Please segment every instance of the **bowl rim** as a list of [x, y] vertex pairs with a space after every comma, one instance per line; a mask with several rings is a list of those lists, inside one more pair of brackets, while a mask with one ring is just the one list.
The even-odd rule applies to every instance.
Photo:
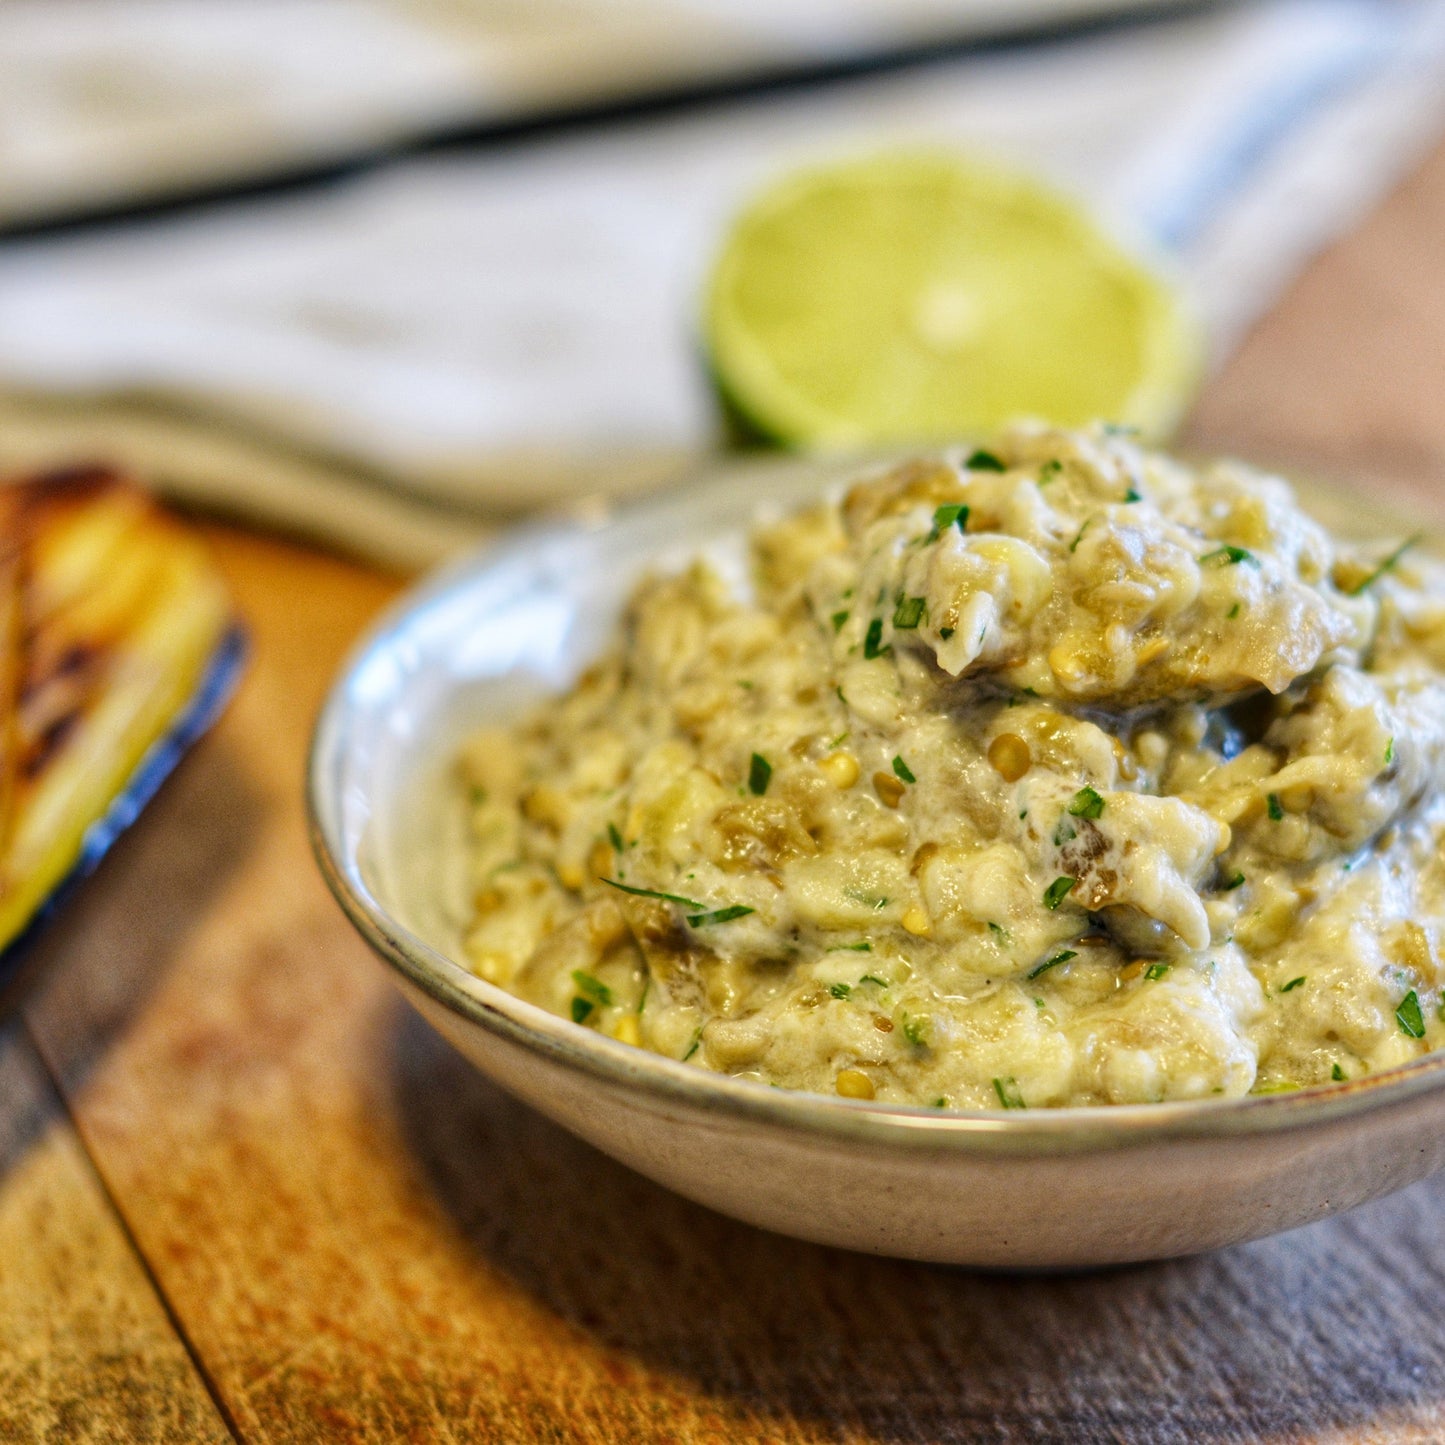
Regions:
[[[367, 886], [356, 857], [346, 850], [339, 824], [340, 768], [347, 740], [350, 683], [394, 642], [414, 616], [460, 584], [533, 548], [616, 527], [689, 494], [688, 482], [614, 505], [511, 528], [501, 537], [449, 563], [407, 589], [362, 633], [334, 678], [313, 728], [306, 765], [307, 830], [319, 870], [344, 914], [372, 949], [408, 983], [453, 1014], [545, 1061], [564, 1065], [612, 1088], [647, 1095], [651, 1103], [730, 1116], [825, 1141], [974, 1155], [1021, 1154], [1034, 1157], [1276, 1133], [1323, 1125], [1408, 1102], [1445, 1085], [1445, 1048], [1355, 1079], [1260, 1095], [1143, 1104], [958, 1110], [857, 1100], [779, 1088], [702, 1069], [619, 1041], [555, 1015], [482, 979], [396, 920]], [[878, 463], [875, 456], [859, 459], [860, 467]]]

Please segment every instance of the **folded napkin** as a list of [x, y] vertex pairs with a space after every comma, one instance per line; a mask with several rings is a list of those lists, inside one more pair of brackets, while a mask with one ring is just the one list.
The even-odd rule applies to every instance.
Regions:
[[644, 486], [681, 474], [717, 444], [719, 427], [694, 334], [701, 280], [732, 212], [775, 173], [820, 157], [898, 143], [946, 141], [1034, 167], [1090, 200], [1111, 221], [1171, 254], [1223, 354], [1305, 258], [1372, 204], [1445, 124], [1445, 0], [1272, 0], [970, 56], [797, 92], [520, 142], [483, 153], [406, 161], [327, 188], [101, 232], [13, 244], [0, 251], [0, 459], [69, 443], [105, 448], [185, 495], [293, 526], [403, 565], [418, 565], [470, 542], [491, 523], [526, 510]]

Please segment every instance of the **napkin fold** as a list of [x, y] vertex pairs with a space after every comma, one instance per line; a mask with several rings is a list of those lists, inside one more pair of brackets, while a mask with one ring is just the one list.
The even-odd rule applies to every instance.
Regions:
[[407, 567], [465, 547], [502, 518], [678, 478], [717, 445], [720, 431], [694, 332], [701, 285], [729, 218], [756, 187], [795, 165], [861, 149], [942, 141], [1032, 167], [1091, 202], [1109, 222], [1167, 254], [1197, 301], [1220, 359], [1305, 259], [1376, 201], [1445, 126], [1445, 4], [1440, 0], [1272, 0], [953, 59], [810, 89], [528, 140], [481, 153], [408, 160], [323, 189], [94, 232], [11, 244], [0, 252], [0, 461], [39, 450], [105, 449], [184, 496], [287, 525]]

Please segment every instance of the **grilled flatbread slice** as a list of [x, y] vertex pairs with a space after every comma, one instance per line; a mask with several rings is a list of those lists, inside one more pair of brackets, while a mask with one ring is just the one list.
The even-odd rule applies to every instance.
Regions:
[[0, 638], [5, 642], [0, 685], [0, 950], [16, 938], [50, 895], [80, 864], [103, 819], [114, 831], [128, 819], [115, 817], [151, 753], [171, 732], [194, 699], [234, 623], [226, 592], [201, 542], [134, 485], [106, 470], [86, 468], [54, 473], [16, 483], [4, 490], [7, 559], [0, 559]]

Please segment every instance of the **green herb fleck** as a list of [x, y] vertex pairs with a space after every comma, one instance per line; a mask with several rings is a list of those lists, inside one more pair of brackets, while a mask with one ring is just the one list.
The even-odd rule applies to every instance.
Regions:
[[609, 878], [602, 878], [600, 881], [621, 891], [636, 896], [653, 898], [674, 903], [691, 908], [705, 908], [705, 904], [682, 896], [654, 890], [632, 886]]
[[856, 902], [866, 905], [875, 912], [880, 912], [889, 905], [889, 897], [869, 893], [851, 887], [847, 887], [843, 890], [846, 897]]
[[624, 851], [624, 843], [620, 833], [614, 822], [609, 822], [607, 826], [607, 834], [612, 847], [619, 854]]
[[759, 753], [754, 752], [751, 756], [748, 779], [749, 790], [755, 795], [760, 796], [766, 793], [772, 773], [772, 768], [769, 762]]
[[1062, 876], [1055, 879], [1046, 890], [1043, 896], [1043, 903], [1049, 910], [1056, 910], [1061, 903], [1077, 884], [1078, 879], [1067, 876]]
[[1033, 969], [1026, 977], [1031, 981], [1049, 970], [1078, 956], [1077, 951], [1071, 950], [1064, 950]]
[[1425, 1025], [1417, 993], [1412, 989], [1405, 996], [1395, 1011], [1395, 1015], [1402, 1032], [1413, 1038], [1423, 1038], [1425, 1033]]
[[582, 997], [575, 997], [571, 1000], [570, 1011], [572, 1022], [579, 1024], [585, 1023], [594, 1010], [594, 1004]]
[[1243, 885], [1246, 880], [1245, 876], [1241, 871], [1237, 871], [1234, 875], [1222, 884], [1222, 891], [1232, 891]]
[[846, 609], [834, 612], [831, 616], [831, 620], [835, 633], [839, 632], [850, 616], [850, 612]]
[[865, 637], [864, 648], [864, 655], [866, 659], [873, 659], [885, 655], [891, 651], [891, 646], [881, 644], [883, 623], [881, 618], [874, 618], [870, 623]]
[[992, 1083], [1001, 1105], [1005, 1109], [1021, 1109], [1027, 1108], [1015, 1078], [1011, 1076], [1004, 1078], [993, 1077]]
[[1237, 618], [1241, 610], [1241, 602], [1235, 601], [1226, 614], [1226, 619], [1231, 620]]
[[851, 992], [851, 986], [845, 983], [838, 982], [829, 986], [829, 992], [835, 999], [846, 1000], [849, 996]]
[[644, 981], [642, 990], [636, 1008], [636, 1013], [640, 1015], [643, 1012], [650, 990], [651, 979], [649, 975]]
[[1104, 810], [1105, 800], [1093, 787], [1085, 786], [1074, 797], [1067, 810], [1071, 816], [1092, 820], [1099, 818]]
[[1423, 540], [1423, 534], [1417, 533], [1404, 541], [1379, 564], [1366, 578], [1349, 591], [1350, 596], [1359, 596], [1381, 577], [1393, 569], [1406, 552]]
[[1331, 1078], [1334, 1081], [1347, 1081], [1347, 1076], [1338, 1062], [1332, 1063]]
[[1277, 822], [1284, 819], [1284, 810], [1278, 795], [1272, 792], [1267, 795], [1267, 813], [1270, 820]]
[[596, 1004], [603, 1007], [611, 1006], [614, 1002], [614, 996], [611, 989], [594, 976], [582, 970], [573, 970], [571, 976], [579, 993]]
[[701, 1033], [702, 1031], [700, 1027], [695, 1033], [688, 1049], [682, 1057], [682, 1061], [686, 1062], [696, 1053], [700, 1045]]
[[1053, 841], [1055, 847], [1060, 847], [1077, 837], [1077, 831], [1066, 815], [1061, 817], [1060, 821], [1054, 832]]
[[1223, 545], [1199, 557], [1200, 564], [1213, 563], [1221, 567], [1230, 565], [1247, 564], [1257, 568], [1261, 565], [1254, 554], [1244, 548], [1232, 545]]
[[1299, 976], [1289, 981], [1280, 988], [1280, 993], [1287, 993], [1303, 985], [1306, 981], [1306, 976]]
[[1125, 504], [1139, 503], [1142, 499], [1141, 495], [1134, 487], [1130, 486], [1127, 490], [1124, 499]]
[[1057, 478], [1063, 470], [1063, 463], [1057, 459], [1052, 459], [1044, 462], [1039, 471], [1038, 485], [1042, 487]]
[[887, 980], [875, 975], [870, 974], [866, 974], [859, 979], [859, 984], [870, 983], [886, 989], [891, 986]]
[[892, 769], [896, 776], [905, 783], [911, 785], [915, 784], [917, 779], [900, 755], [896, 755], [892, 761]]
[[933, 1100], [930, 1106], [935, 1109], [947, 1109], [949, 1105], [947, 1097], [941, 1096]]
[[998, 938], [1003, 946], [1008, 946], [1011, 942], [1011, 936], [1007, 929], [995, 922], [990, 921], [987, 925], [988, 929]]
[[1394, 760], [1394, 739], [1392, 735], [1387, 741], [1384, 757], [1385, 766], [1390, 766]]
[[827, 951], [839, 951], [872, 952], [872, 946], [870, 941], [864, 940], [849, 944], [831, 946]]
[[694, 928], [727, 922], [755, 913], [754, 908], [744, 905], [732, 905], [719, 909], [687, 916], [687, 923]]
[[951, 526], [956, 526], [960, 534], [966, 531], [970, 510], [968, 506], [963, 504], [942, 504], [935, 509], [931, 530], [925, 540], [929, 542], [937, 540], [939, 536]]
[[925, 598], [899, 595], [893, 618], [894, 628], [901, 630], [911, 630], [917, 628], [924, 615], [926, 604]]
[[1171, 966], [1169, 963], [1160, 961], [1152, 964], [1146, 970], [1144, 976], [1147, 981], [1158, 981], [1164, 978], [1170, 970]]
[[902, 1032], [909, 1042], [916, 1047], [925, 1047], [927, 1043], [927, 1036], [929, 1021], [926, 1017], [911, 1017], [905, 1014], [903, 1017]]
[[1092, 517], [1085, 520], [1070, 544], [1068, 550], [1071, 554], [1075, 552], [1093, 518]]
[[1003, 461], [994, 454], [985, 450], [977, 449], [967, 458], [966, 467], [970, 470], [984, 470], [998, 472], [1004, 472], [1006, 467]]

